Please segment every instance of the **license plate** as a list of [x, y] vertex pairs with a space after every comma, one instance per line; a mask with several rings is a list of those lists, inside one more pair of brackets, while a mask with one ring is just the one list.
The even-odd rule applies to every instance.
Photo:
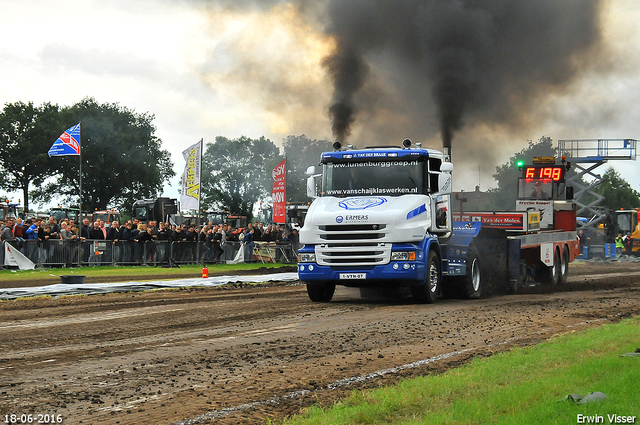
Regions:
[[356, 279], [366, 279], [366, 273], [340, 273], [339, 275], [339, 279], [351, 279], [349, 280]]

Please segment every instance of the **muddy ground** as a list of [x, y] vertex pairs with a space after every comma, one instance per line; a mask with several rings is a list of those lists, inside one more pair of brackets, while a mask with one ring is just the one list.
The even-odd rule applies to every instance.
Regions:
[[568, 285], [552, 288], [530, 287], [521, 294], [497, 296], [474, 301], [443, 299], [433, 305], [415, 305], [408, 299], [362, 299], [357, 290], [339, 287], [332, 303], [310, 303], [304, 285], [278, 284], [253, 287], [240, 286], [53, 298], [35, 298], [0, 302], [0, 414], [34, 415], [59, 414], [65, 424], [170, 424], [175, 423], [262, 424], [267, 418], [281, 419], [315, 403], [328, 406], [355, 388], [385, 386], [407, 377], [440, 372], [480, 356], [487, 356], [514, 346], [534, 344], [555, 335], [618, 321], [640, 313], [640, 263], [596, 263], [572, 264]]

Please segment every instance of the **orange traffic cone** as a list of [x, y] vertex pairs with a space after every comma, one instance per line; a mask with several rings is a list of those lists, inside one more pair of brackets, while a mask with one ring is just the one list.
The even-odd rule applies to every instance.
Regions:
[[207, 266], [204, 266], [202, 270], [202, 278], [208, 278], [208, 270]]

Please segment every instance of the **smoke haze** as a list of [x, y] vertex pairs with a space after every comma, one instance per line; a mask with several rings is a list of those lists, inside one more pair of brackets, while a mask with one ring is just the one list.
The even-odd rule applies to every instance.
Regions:
[[[613, 67], [615, 56], [605, 41], [600, 26], [612, 9], [605, 0], [400, 0], [274, 0], [233, 2], [229, 0], [191, 0], [207, 9], [216, 43], [202, 69], [202, 77], [215, 92], [231, 87], [240, 99], [252, 99], [259, 104], [266, 121], [273, 135], [305, 134], [313, 138], [347, 141], [355, 146], [398, 145], [406, 137], [436, 149], [452, 145], [459, 182], [489, 181], [495, 166], [526, 145], [528, 139], [535, 140], [544, 134], [557, 138], [602, 137], [594, 132], [606, 118], [619, 116], [619, 104], [607, 103], [609, 112], [585, 102], [570, 104], [575, 93], [585, 93], [585, 81], [596, 81], [600, 87]], [[253, 131], [252, 122], [237, 122], [244, 133]]]

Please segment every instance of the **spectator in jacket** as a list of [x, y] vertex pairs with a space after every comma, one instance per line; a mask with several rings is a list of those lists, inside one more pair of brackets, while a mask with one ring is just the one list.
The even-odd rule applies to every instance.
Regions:
[[156, 258], [159, 263], [163, 264], [168, 261], [168, 250], [170, 234], [167, 229], [165, 223], [159, 221], [158, 225], [157, 234], [155, 239], [156, 241], [155, 248], [156, 246]]
[[253, 257], [254, 240], [253, 242], [254, 227], [249, 227], [243, 238], [244, 254], [244, 262], [252, 262]]
[[185, 235], [180, 226], [177, 226], [175, 230], [172, 233], [170, 237], [172, 250], [173, 254], [173, 261], [178, 262], [182, 260], [183, 251], [183, 247], [185, 239]]
[[105, 240], [105, 235], [101, 227], [100, 226], [100, 222], [96, 221], [93, 226], [89, 231], [89, 238], [87, 239], [98, 240]]
[[13, 236], [13, 221], [12, 219], [8, 219], [4, 225], [2, 226], [2, 230], [0, 230], [0, 240], [13, 246], [14, 246], [15, 239]]
[[213, 259], [212, 259], [214, 263], [218, 263], [223, 252], [221, 248], [222, 234], [222, 229], [220, 226], [216, 226], [216, 230], [212, 232], [211, 238], [212, 240], [212, 247]]
[[80, 233], [79, 235], [82, 240], [82, 238], [86, 239], [90, 239], [90, 230], [91, 228], [89, 219], [85, 218], [82, 223], [83, 223], [80, 227]]
[[12, 232], [15, 239], [17, 241], [21, 244], [24, 240], [25, 231], [23, 222], [21, 218], [16, 218], [15, 222], [12, 229]]
[[134, 237], [134, 241], [137, 242], [137, 250], [136, 261], [140, 264], [145, 263], [149, 258], [149, 243], [153, 243], [153, 239], [151, 235], [150, 231], [145, 224], [138, 224], [138, 234]]
[[45, 233], [44, 240], [44, 248], [47, 253], [47, 261], [50, 263], [56, 262], [57, 263], [61, 261], [60, 252], [61, 245], [59, 241], [61, 240], [61, 236], [57, 230], [59, 227], [56, 222], [55, 228], [48, 224], [44, 228]]
[[27, 219], [25, 223], [28, 227], [25, 232], [26, 238], [26, 255], [32, 262], [37, 263], [38, 261], [38, 231], [39, 225], [41, 220], [37, 219], [35, 222], [31, 219]]
[[56, 222], [55, 217], [51, 216], [52, 217], [49, 217], [48, 225], [51, 227], [51, 231], [52, 233], [59, 234], [60, 230], [61, 230], [60, 225]]
[[67, 224], [61, 229], [60, 234], [62, 240], [63, 240], [65, 252], [66, 266], [70, 267], [74, 261], [78, 260], [77, 256], [78, 252], [78, 242], [77, 244], [78, 237], [74, 229], [70, 224]]
[[134, 242], [134, 237], [132, 231], [132, 222], [128, 221], [121, 229], [120, 236], [121, 241], [123, 250], [123, 262], [130, 262], [133, 260], [132, 255], [133, 250], [132, 245]]
[[0, 240], [10, 243], [14, 242], [15, 240], [12, 229], [13, 229], [14, 225], [13, 221], [12, 219], [8, 219], [2, 227], [0, 231]]
[[194, 261], [195, 257], [197, 245], [198, 235], [195, 229], [195, 225], [191, 224], [188, 229], [185, 233], [185, 237], [187, 244], [183, 247], [185, 255], [184, 260], [188, 262]]
[[120, 227], [118, 221], [112, 221], [111, 226], [106, 229], [106, 239], [111, 241], [111, 245], [113, 258], [116, 262], [121, 262], [122, 247], [118, 242], [120, 239]]

